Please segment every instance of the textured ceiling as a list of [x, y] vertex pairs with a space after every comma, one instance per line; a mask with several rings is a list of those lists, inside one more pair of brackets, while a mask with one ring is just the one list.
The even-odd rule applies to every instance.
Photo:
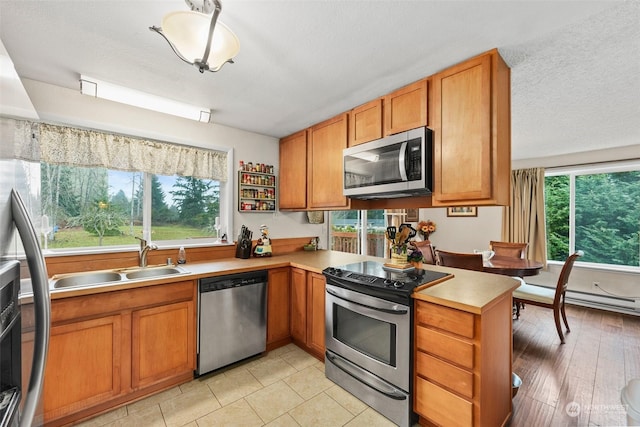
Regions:
[[241, 48], [235, 64], [227, 64], [220, 72], [203, 74], [179, 60], [161, 37], [147, 29], [158, 24], [168, 11], [189, 9], [182, 0], [138, 1], [60, 1], [0, 0], [0, 37], [20, 77], [78, 90], [80, 73], [147, 92], [212, 108], [217, 123], [276, 137], [285, 136], [487, 50], [497, 47], [512, 69], [512, 157], [516, 160], [640, 144], [640, 1], [445, 1], [265, 0], [224, 0], [221, 18], [240, 38]]

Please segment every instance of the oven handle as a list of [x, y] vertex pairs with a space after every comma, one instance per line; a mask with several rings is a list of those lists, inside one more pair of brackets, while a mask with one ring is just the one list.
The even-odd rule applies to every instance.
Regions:
[[334, 365], [341, 370], [352, 377], [375, 391], [395, 400], [407, 400], [407, 394], [394, 387], [380, 380], [372, 374], [354, 365], [338, 356], [327, 351], [325, 354], [326, 358]]
[[403, 315], [408, 313], [408, 309], [402, 308], [397, 308], [397, 306], [393, 304], [388, 304], [388, 308], [372, 306], [355, 300], [347, 297], [346, 295], [341, 294], [336, 290], [326, 287], [326, 292], [330, 294], [335, 297], [354, 304], [374, 310], [396, 315]]

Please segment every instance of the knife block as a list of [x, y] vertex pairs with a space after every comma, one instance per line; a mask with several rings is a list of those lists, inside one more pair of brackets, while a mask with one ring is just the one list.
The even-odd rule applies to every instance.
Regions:
[[241, 241], [243, 242], [237, 242], [236, 246], [236, 250], [235, 257], [238, 258], [245, 259], [249, 259], [251, 255], [251, 244], [250, 240], [249, 242]]

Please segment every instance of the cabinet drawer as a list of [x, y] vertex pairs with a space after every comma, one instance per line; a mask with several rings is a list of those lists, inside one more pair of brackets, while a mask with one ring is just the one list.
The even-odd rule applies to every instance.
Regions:
[[471, 399], [473, 398], [473, 376], [472, 372], [459, 368], [444, 361], [419, 351], [416, 354], [416, 374], [443, 385], [451, 390]]
[[473, 343], [448, 335], [444, 334], [432, 329], [421, 327], [416, 327], [416, 345], [418, 349], [440, 357], [468, 369], [473, 369], [474, 363], [473, 364], [474, 348]]
[[473, 421], [473, 404], [469, 401], [445, 390], [430, 382], [421, 378], [417, 378], [415, 386], [416, 388], [416, 404], [415, 411], [422, 416], [438, 425], [449, 426], [471, 426]]
[[418, 324], [423, 324], [431, 326], [469, 338], [474, 338], [474, 315], [460, 310], [457, 310], [422, 301], [418, 301], [416, 313]]

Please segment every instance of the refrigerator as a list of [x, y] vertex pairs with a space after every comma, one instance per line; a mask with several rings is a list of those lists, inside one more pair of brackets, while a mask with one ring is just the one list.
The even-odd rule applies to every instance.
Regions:
[[[0, 427], [11, 426], [38, 426], [43, 424], [43, 414], [41, 398], [50, 330], [50, 302], [48, 276], [36, 228], [31, 218], [38, 218], [39, 209], [34, 208], [39, 204], [39, 165], [14, 159], [12, 134], [5, 120], [0, 133], [0, 270], [3, 274], [2, 281], [2, 332], [0, 364]], [[21, 303], [11, 300], [10, 286], [3, 286], [11, 282], [16, 283], [15, 299], [32, 299], [35, 320], [31, 327], [35, 335], [32, 352], [21, 349], [20, 338], [14, 340], [7, 338], [18, 329], [18, 337], [22, 332]], [[10, 404], [12, 400], [18, 402], [14, 405]], [[13, 274], [18, 277], [4, 277]], [[10, 323], [11, 318], [19, 320]], [[30, 218], [29, 210], [33, 211]]]

